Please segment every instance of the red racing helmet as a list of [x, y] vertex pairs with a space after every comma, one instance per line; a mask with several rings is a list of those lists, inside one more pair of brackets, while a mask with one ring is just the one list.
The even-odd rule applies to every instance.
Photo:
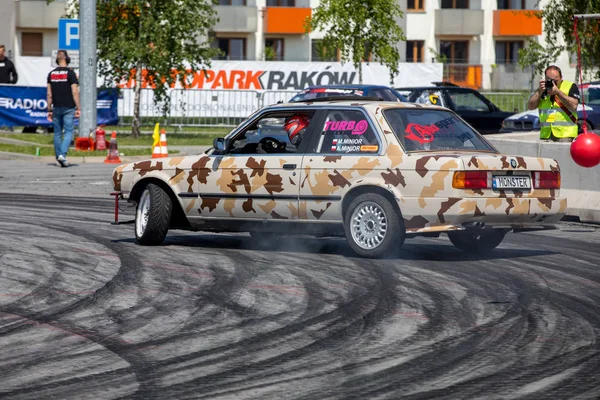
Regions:
[[305, 128], [308, 126], [309, 122], [308, 118], [304, 115], [296, 115], [286, 119], [283, 127], [286, 132], [291, 143], [295, 145], [298, 143]]

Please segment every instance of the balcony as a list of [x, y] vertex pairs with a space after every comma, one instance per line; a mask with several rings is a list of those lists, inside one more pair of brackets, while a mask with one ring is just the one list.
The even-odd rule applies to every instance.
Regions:
[[494, 90], [528, 90], [533, 91], [535, 87], [532, 88], [532, 75], [530, 70], [523, 71], [517, 64], [499, 64], [492, 69], [491, 76], [491, 88]]
[[493, 17], [493, 36], [536, 36], [542, 34], [542, 19], [535, 15], [540, 12], [536, 10], [495, 10]]
[[256, 32], [257, 26], [257, 6], [215, 6], [220, 21], [215, 24], [214, 29], [215, 32]]
[[454, 64], [444, 64], [443, 73], [443, 80], [450, 82], [463, 87], [467, 87], [479, 90], [482, 85], [482, 65]]
[[264, 31], [265, 33], [278, 34], [305, 34], [304, 23], [306, 18], [312, 15], [312, 9], [309, 7], [265, 7]]
[[17, 2], [17, 28], [54, 29], [58, 29], [58, 19], [63, 18], [66, 13], [66, 1], [62, 0], [55, 1], [48, 5], [45, 0], [22, 0]]
[[466, 9], [439, 9], [435, 11], [435, 35], [440, 36], [444, 35], [447, 36], [453, 35], [460, 36], [471, 36], [482, 35], [484, 32], [484, 10]]

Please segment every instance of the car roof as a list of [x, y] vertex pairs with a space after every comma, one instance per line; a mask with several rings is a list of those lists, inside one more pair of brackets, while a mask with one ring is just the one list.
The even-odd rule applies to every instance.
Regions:
[[385, 101], [363, 100], [355, 99], [357, 100], [332, 100], [325, 101], [313, 101], [309, 100], [290, 103], [281, 103], [267, 106], [272, 109], [305, 106], [317, 107], [321, 108], [334, 105], [336, 106], [357, 107], [357, 106], [369, 109], [375, 111], [379, 108], [416, 108], [451, 111], [444, 107], [433, 105], [429, 105], [406, 102]]
[[389, 86], [374, 84], [338, 84], [334, 85], [315, 85], [306, 87], [304, 90], [308, 89], [319, 88], [344, 89], [357, 89], [380, 88], [387, 88], [391, 89], [391, 87]]
[[400, 87], [394, 88], [395, 90], [400, 91], [426, 90], [437, 90], [442, 91], [446, 90], [446, 91], [450, 90], [455, 91], [474, 91], [474, 89], [465, 87], [455, 86], [420, 86], [416, 87]]

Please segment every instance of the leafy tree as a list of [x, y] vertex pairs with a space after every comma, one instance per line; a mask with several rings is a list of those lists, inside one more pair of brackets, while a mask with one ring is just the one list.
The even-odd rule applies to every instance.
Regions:
[[[165, 115], [170, 108], [170, 100], [167, 90], [179, 82], [185, 87], [189, 75], [187, 71], [205, 70], [206, 66], [210, 67], [210, 59], [219, 54], [219, 50], [210, 47], [211, 29], [219, 19], [213, 6], [218, 4], [218, 0], [176, 0], [171, 2], [159, 0], [97, 0], [97, 46], [98, 74], [107, 82], [117, 84], [132, 77], [135, 81], [134, 116], [132, 123], [132, 136], [137, 137], [140, 132], [140, 96], [142, 86], [148, 85], [154, 89], [154, 100], [156, 104], [162, 104], [162, 111]], [[79, 6], [70, 11], [77, 16]]]
[[354, 66], [359, 72], [359, 80], [362, 84], [362, 63], [369, 52], [373, 55], [374, 60], [380, 62], [390, 69], [390, 81], [399, 73], [398, 65], [400, 61], [400, 56], [397, 46], [398, 42], [406, 40], [403, 30], [396, 21], [404, 16], [397, 0], [321, 0], [318, 7], [314, 10], [312, 16], [305, 21], [305, 31], [324, 31], [323, 46], [330, 56], [335, 49], [339, 49], [342, 62], [352, 62]]
[[[528, 45], [519, 51], [519, 64], [524, 70], [532, 67], [532, 80], [535, 74], [541, 74], [546, 67], [557, 60], [558, 57], [564, 50], [577, 55], [577, 46], [572, 18], [574, 14], [600, 14], [600, 0], [549, 0], [544, 6], [543, 10], [534, 12], [542, 17], [546, 42], [544, 46], [533, 39], [528, 40]], [[596, 19], [578, 21], [578, 30], [581, 46], [581, 64], [583, 73], [589, 77], [593, 76], [600, 77], [600, 70], [596, 69], [600, 62], [600, 21]], [[540, 0], [537, 1], [536, 7], [540, 5]]]

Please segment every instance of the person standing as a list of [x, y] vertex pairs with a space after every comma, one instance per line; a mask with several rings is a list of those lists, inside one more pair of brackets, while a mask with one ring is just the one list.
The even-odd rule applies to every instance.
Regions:
[[570, 142], [578, 136], [578, 121], [577, 110], [580, 98], [580, 94], [577, 85], [572, 82], [562, 79], [562, 73], [559, 67], [553, 65], [546, 68], [545, 73], [545, 80], [540, 80], [538, 90], [531, 96], [528, 102], [528, 109], [531, 110], [538, 108], [541, 129], [540, 130], [540, 139], [545, 141], [549, 140], [561, 142]]
[[59, 66], [48, 74], [47, 85], [48, 120], [53, 122], [54, 130], [54, 147], [56, 159], [62, 167], [68, 167], [67, 154], [73, 137], [74, 123], [74, 118], [80, 118], [80, 109], [78, 80], [75, 72], [67, 66], [70, 62], [70, 58], [65, 50], [58, 50], [57, 55], [56, 62]]
[[2, 44], [0, 44], [0, 84], [16, 84], [18, 80], [18, 75], [15, 67], [12, 61], [5, 56], [5, 46]]

